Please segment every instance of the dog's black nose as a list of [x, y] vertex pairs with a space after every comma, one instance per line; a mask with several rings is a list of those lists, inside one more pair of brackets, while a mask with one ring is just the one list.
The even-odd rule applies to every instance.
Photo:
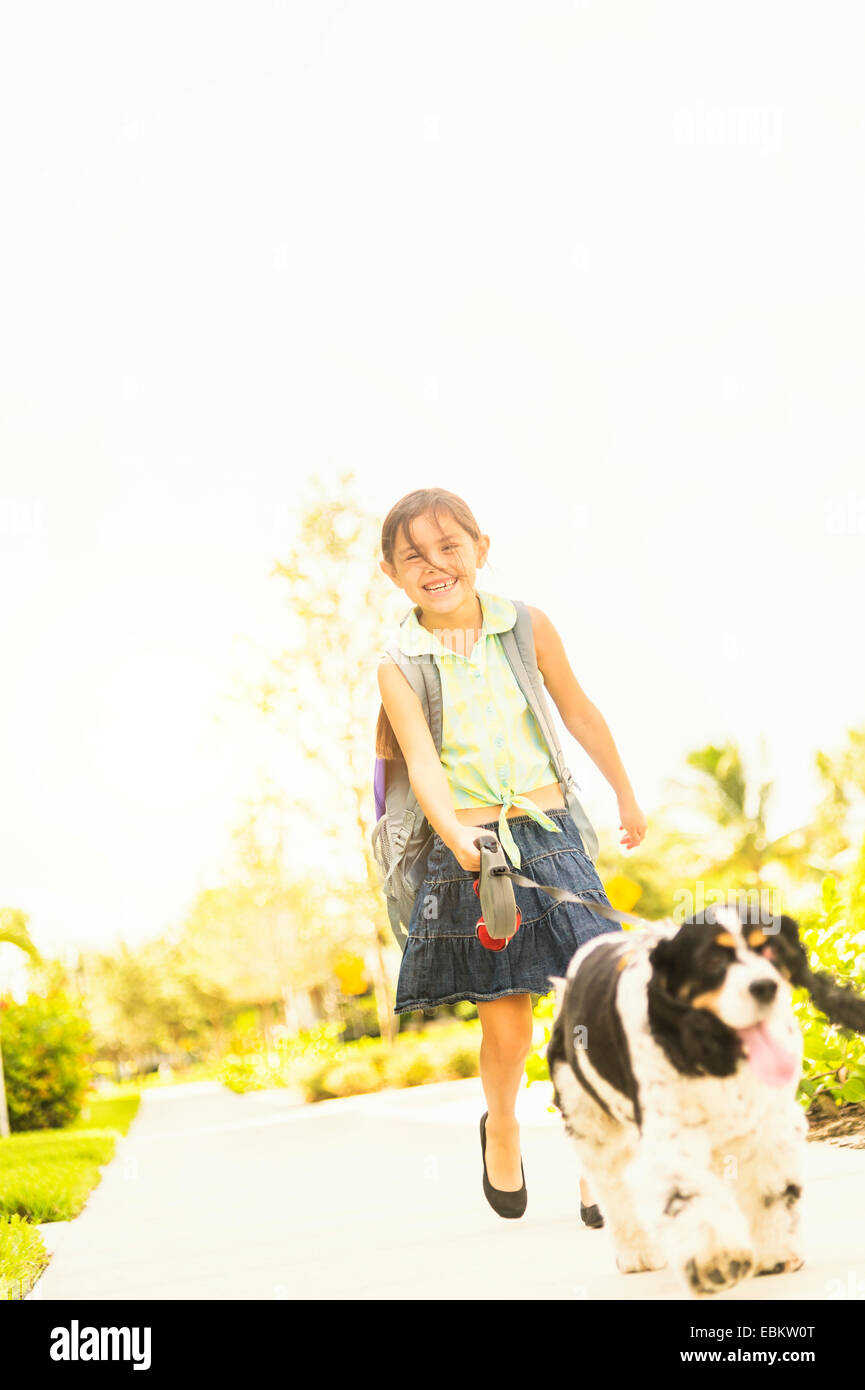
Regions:
[[777, 982], [767, 978], [753, 982], [750, 986], [750, 991], [755, 998], [761, 1003], [768, 1004], [772, 1002], [777, 993]]

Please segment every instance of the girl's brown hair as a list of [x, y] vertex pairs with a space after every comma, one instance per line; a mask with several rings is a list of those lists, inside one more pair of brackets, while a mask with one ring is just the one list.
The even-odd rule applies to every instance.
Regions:
[[[382, 558], [393, 567], [395, 550], [402, 532], [410, 545], [429, 563], [431, 559], [416, 541], [411, 528], [411, 521], [423, 515], [432, 515], [441, 530], [438, 513], [442, 511], [450, 514], [454, 521], [476, 541], [480, 539], [481, 533], [479, 525], [465, 501], [452, 492], [440, 488], [416, 489], [398, 501], [387, 514], [382, 527], [381, 540]], [[375, 734], [375, 756], [387, 759], [403, 759], [402, 753], [383, 705], [379, 711]], [[464, 571], [460, 565], [455, 571], [449, 571], [437, 563], [436, 568], [454, 576], [463, 577]]]

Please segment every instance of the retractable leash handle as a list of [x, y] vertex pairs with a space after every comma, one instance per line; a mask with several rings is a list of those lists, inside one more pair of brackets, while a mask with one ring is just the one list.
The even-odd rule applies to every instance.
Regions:
[[477, 837], [474, 842], [480, 853], [480, 878], [474, 881], [474, 889], [480, 900], [481, 916], [476, 925], [478, 938], [487, 950], [503, 950], [520, 926], [521, 915], [517, 907], [512, 884], [508, 875], [508, 867], [502, 847], [495, 835], [488, 834]]
[[627, 923], [639, 927], [651, 926], [647, 920], [612, 908], [592, 898], [578, 896], [557, 886], [541, 884], [508, 868], [503, 849], [494, 835], [476, 837], [474, 842], [480, 851], [480, 878], [474, 882], [474, 888], [481, 901], [482, 915], [477, 924], [478, 938], [487, 949], [502, 950], [520, 927], [521, 915], [514, 897], [513, 884], [542, 890], [558, 902], [569, 901], [582, 904], [601, 917], [619, 924]]

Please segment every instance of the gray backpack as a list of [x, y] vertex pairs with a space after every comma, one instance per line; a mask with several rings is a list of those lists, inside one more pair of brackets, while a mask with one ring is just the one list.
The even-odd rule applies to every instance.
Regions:
[[[407, 941], [407, 930], [418, 893], [422, 885], [434, 834], [412, 790], [405, 760], [399, 759], [376, 759], [375, 776], [376, 823], [370, 840], [386, 900], [391, 929], [402, 952]], [[577, 784], [565, 764], [537, 665], [531, 617], [524, 602], [512, 600], [518, 616], [512, 629], [498, 634], [518, 685], [535, 716], [551, 756], [568, 809], [580, 833], [587, 855], [594, 861], [599, 848], [596, 834], [576, 794]], [[432, 654], [405, 655], [396, 642], [386, 648], [387, 654], [398, 664], [421, 702], [437, 752], [441, 752], [442, 724], [442, 695], [439, 671]]]

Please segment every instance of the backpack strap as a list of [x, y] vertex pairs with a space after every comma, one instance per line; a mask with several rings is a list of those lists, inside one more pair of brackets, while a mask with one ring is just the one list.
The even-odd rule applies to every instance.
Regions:
[[538, 721], [542, 735], [553, 757], [555, 768], [564, 793], [566, 784], [573, 780], [564, 763], [563, 756], [555, 726], [550, 715], [537, 663], [531, 616], [525, 603], [519, 600], [511, 600], [517, 612], [516, 623], [511, 630], [498, 634], [522, 692]]
[[513, 629], [498, 634], [518, 684], [536, 718], [551, 755], [567, 806], [579, 830], [589, 857], [594, 861], [599, 849], [597, 835], [576, 794], [578, 787], [570, 770], [565, 763], [556, 728], [550, 713], [542, 680], [538, 667], [531, 617], [525, 602], [513, 599], [517, 617]]
[[[399, 668], [420, 701], [432, 736], [436, 751], [440, 754], [442, 737], [442, 697], [440, 676], [434, 660], [426, 654], [405, 655], [395, 643], [386, 648], [387, 653]], [[404, 783], [405, 807], [402, 824], [393, 836], [394, 849], [398, 860], [416, 825], [426, 818], [406, 775]]]

